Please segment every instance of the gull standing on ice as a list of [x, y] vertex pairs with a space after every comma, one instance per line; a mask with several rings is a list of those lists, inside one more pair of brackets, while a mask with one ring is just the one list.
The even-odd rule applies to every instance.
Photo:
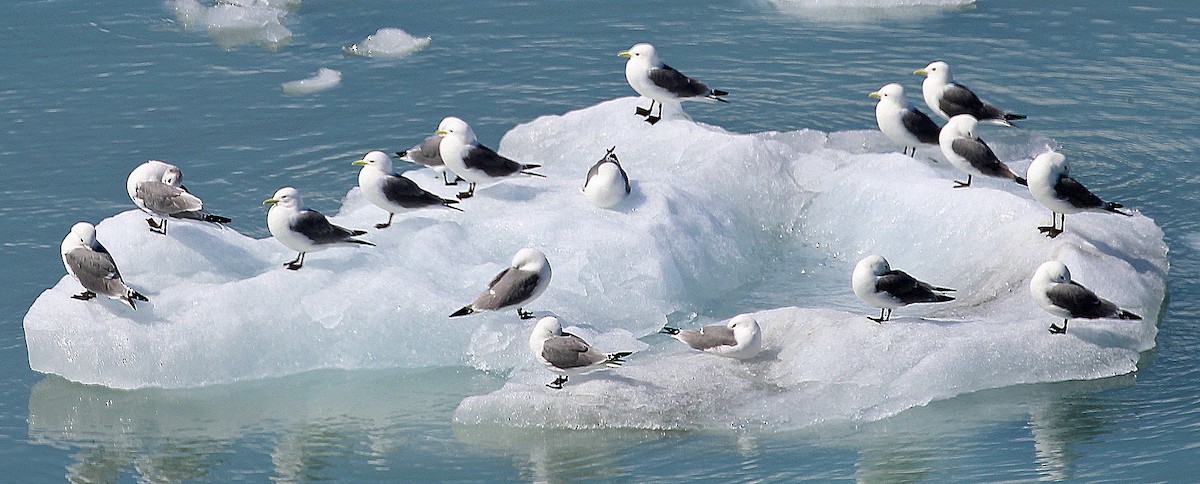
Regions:
[[587, 174], [582, 191], [586, 198], [595, 205], [602, 208], [608, 208], [614, 206], [626, 197], [631, 191], [628, 176], [615, 154], [615, 146], [608, 150], [606, 156], [591, 167]]
[[1083, 318], [1088, 319], [1107, 318], [1127, 320], [1142, 320], [1141, 316], [1120, 308], [1113, 303], [1097, 296], [1094, 292], [1071, 280], [1070, 272], [1064, 264], [1058, 261], [1047, 261], [1038, 267], [1030, 282], [1030, 290], [1035, 301], [1045, 311], [1064, 320], [1061, 327], [1053, 323], [1048, 330], [1053, 334], [1064, 334], [1067, 328], [1068, 320], [1072, 318]]
[[528, 171], [542, 166], [535, 164], [523, 164], [507, 158], [478, 142], [473, 131], [465, 121], [455, 117], [446, 117], [440, 124], [435, 134], [443, 136], [439, 146], [439, 152], [447, 168], [469, 183], [469, 188], [466, 192], [458, 193], [458, 199], [464, 199], [473, 196], [477, 184], [498, 181], [505, 177], [517, 174], [523, 174], [541, 177], [545, 176]]
[[451, 314], [450, 317], [462, 316], [485, 310], [500, 310], [516, 306], [520, 319], [532, 319], [533, 313], [524, 310], [522, 306], [540, 296], [548, 286], [552, 275], [551, 268], [545, 255], [540, 250], [525, 248], [517, 252], [510, 266], [496, 275], [485, 290], [470, 304]]
[[[629, 58], [625, 70], [625, 75], [630, 86], [642, 96], [652, 100], [649, 109], [637, 107], [635, 115], [644, 116], [646, 121], [653, 125], [661, 119], [663, 106], [665, 102], [678, 103], [685, 100], [719, 101], [729, 102], [721, 97], [729, 94], [724, 91], [711, 89], [703, 83], [689, 77], [662, 62], [658, 57], [654, 46], [648, 43], [634, 44], [629, 50], [619, 52], [618, 56]], [[659, 116], [652, 115], [656, 102], [659, 107]]]
[[[435, 134], [429, 136], [418, 144], [407, 150], [396, 152], [396, 155], [403, 160], [410, 161], [430, 168], [442, 175], [444, 185], [449, 186], [457, 185], [457, 181], [462, 179], [455, 174], [448, 171], [440, 154], [440, 144], [443, 136]], [[449, 180], [449, 175], [454, 175], [454, 181]]]
[[[1118, 210], [1124, 206], [1114, 202], [1105, 202], [1068, 175], [1069, 167], [1064, 155], [1051, 151], [1036, 156], [1027, 171], [1029, 189], [1035, 200], [1052, 211], [1052, 226], [1038, 226], [1039, 231], [1054, 239], [1065, 230], [1065, 215], [1088, 211], [1114, 213], [1128, 216], [1132, 214]], [[1060, 216], [1062, 221], [1061, 229], [1058, 224]]]
[[727, 324], [709, 325], [700, 328], [683, 330], [671, 327], [665, 327], [659, 332], [667, 334], [695, 349], [722, 356], [738, 359], [748, 359], [757, 355], [762, 349], [761, 331], [757, 321], [745, 313], [730, 319]]
[[424, 190], [411, 180], [394, 172], [390, 157], [382, 151], [371, 151], [362, 158], [351, 163], [362, 167], [358, 177], [358, 184], [365, 197], [375, 205], [389, 212], [388, 222], [374, 225], [379, 229], [389, 227], [395, 214], [411, 209], [442, 206], [461, 211], [461, 210], [451, 205], [459, 202], [455, 200], [448, 200]]
[[96, 229], [91, 223], [80, 222], [74, 225], [61, 244], [60, 251], [66, 270], [86, 289], [80, 294], [70, 296], [75, 299], [88, 300], [100, 295], [120, 300], [136, 310], [134, 300], [148, 301], [148, 298], [127, 286], [123, 280], [112, 256], [96, 238]]
[[925, 102], [933, 112], [945, 119], [961, 114], [969, 114], [982, 121], [1009, 126], [1014, 126], [1010, 121], [1024, 119], [1024, 115], [1006, 112], [981, 101], [978, 96], [966, 87], [953, 81], [949, 65], [943, 61], [934, 61], [924, 68], [916, 70], [914, 74], [927, 76], [922, 85], [922, 91]]
[[290, 187], [285, 187], [278, 190], [273, 197], [264, 201], [264, 205], [272, 205], [268, 212], [267, 219], [269, 231], [277, 240], [287, 247], [299, 252], [297, 258], [283, 265], [289, 270], [299, 270], [303, 265], [306, 253], [323, 250], [333, 245], [354, 244], [374, 246], [374, 243], [352, 238], [367, 233], [361, 230], [351, 230], [333, 224], [321, 213], [306, 207], [297, 189]]
[[880, 323], [889, 320], [893, 309], [915, 303], [951, 302], [955, 298], [941, 293], [954, 291], [954, 289], [934, 286], [916, 279], [902, 271], [892, 269], [886, 259], [878, 255], [870, 255], [857, 262], [852, 274], [852, 289], [856, 296], [867, 304], [881, 309], [880, 318], [867, 318]]
[[903, 87], [896, 83], [891, 83], [868, 95], [872, 98], [879, 99], [875, 111], [877, 123], [881, 131], [889, 138], [903, 147], [903, 153], [908, 155], [911, 147], [911, 156], [915, 157], [917, 147], [923, 144], [938, 145], [939, 128], [935, 122], [924, 113], [908, 104]]
[[943, 154], [951, 164], [968, 175], [967, 182], [955, 181], [955, 188], [962, 188], [971, 186], [972, 175], [982, 175], [1012, 180], [1021, 185], [1027, 185], [1027, 180], [1016, 174], [996, 156], [988, 145], [974, 134], [978, 121], [970, 114], [961, 114], [953, 117], [942, 127], [939, 137], [939, 144]]
[[[151, 180], [139, 181], [134, 184], [133, 200], [138, 207], [156, 217], [161, 218], [161, 222], [156, 223], [153, 218], [146, 219], [151, 232], [167, 235], [167, 218], [194, 220], [212, 223], [219, 225], [231, 222], [229, 218], [208, 213], [204, 208], [202, 200], [190, 193], [183, 187], [181, 170], [176, 166], [163, 163], [166, 167], [159, 180]], [[138, 171], [148, 164], [144, 164], [130, 174], [129, 181], [141, 177], [145, 172], [139, 174]]]
[[569, 376], [575, 376], [606, 367], [615, 368], [624, 363], [623, 358], [629, 356], [632, 352], [603, 353], [590, 346], [586, 341], [572, 334], [563, 332], [558, 318], [546, 315], [537, 322], [530, 336], [529, 345], [537, 360], [546, 365], [549, 370], [560, 375], [553, 382], [545, 385], [554, 389], [562, 389], [562, 385], [567, 382]]

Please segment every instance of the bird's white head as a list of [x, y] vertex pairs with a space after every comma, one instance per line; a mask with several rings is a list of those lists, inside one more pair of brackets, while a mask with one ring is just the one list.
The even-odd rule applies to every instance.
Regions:
[[476, 137], [471, 128], [465, 121], [455, 117], [446, 117], [441, 121], [435, 134], [441, 135], [447, 137], [457, 137], [465, 143], [470, 143], [475, 141]]
[[899, 83], [890, 83], [882, 87], [877, 91], [870, 93], [869, 96], [870, 97], [884, 101], [896, 102], [902, 105], [905, 103], [904, 93], [904, 89]]
[[946, 125], [943, 127], [943, 131], [947, 131], [960, 137], [972, 138], [976, 138], [975, 134], [975, 130], [978, 124], [978, 120], [973, 116], [969, 114], [960, 114], [950, 118]]
[[1071, 277], [1069, 270], [1063, 263], [1054, 260], [1045, 262], [1039, 266], [1034, 275], [1034, 279], [1043, 283], [1058, 283], [1063, 284], [1070, 283]]
[[618, 53], [619, 56], [629, 58], [631, 62], [642, 62], [657, 65], [659, 61], [657, 56], [655, 47], [648, 43], [640, 43], [633, 45], [630, 49]]
[[538, 320], [532, 332], [531, 339], [538, 340], [544, 340], [556, 336], [560, 336], [563, 334], [560, 322], [557, 317], [551, 316], [547, 316]]
[[860, 260], [856, 265], [855, 272], [866, 271], [875, 276], [880, 276], [890, 271], [891, 270], [890, 265], [886, 259], [879, 255], [870, 255]]
[[177, 188], [182, 186], [183, 180], [183, 176], [181, 170], [177, 167], [172, 165], [168, 167], [161, 178], [161, 182], [165, 184], [170, 185]]
[[759, 326], [757, 321], [747, 314], [741, 314], [729, 320], [727, 327], [734, 330], [735, 332], [742, 331], [759, 332]]
[[298, 190], [292, 187], [283, 187], [276, 192], [272, 197], [262, 202], [265, 204], [281, 206], [287, 208], [303, 208], [303, 200]]
[[70, 233], [71, 241], [84, 245], [89, 246], [94, 244], [97, 238], [96, 234], [97, 234], [95, 226], [87, 222], [78, 222], [72, 226]]
[[949, 65], [946, 62], [938, 60], [928, 64], [925, 68], [915, 71], [914, 74], [919, 75], [924, 75], [933, 80], [945, 83], [951, 81], [951, 74]]
[[542, 268], [548, 265], [548, 261], [544, 253], [536, 249], [530, 248], [524, 248], [517, 252], [512, 260], [511, 267], [515, 268], [522, 271], [533, 272], [540, 272]]
[[389, 174], [393, 172], [393, 166], [391, 158], [385, 152], [376, 150], [368, 153], [361, 159], [353, 162], [351, 165], [375, 168]]
[[1066, 174], [1069, 169], [1065, 156], [1060, 153], [1053, 151], [1048, 151], [1035, 157], [1030, 166], [1031, 172], [1037, 167], [1041, 167], [1055, 174]]

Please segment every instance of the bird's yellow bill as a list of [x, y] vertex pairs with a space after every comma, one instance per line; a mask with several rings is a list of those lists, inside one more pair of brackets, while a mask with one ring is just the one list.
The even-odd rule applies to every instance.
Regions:
[[926, 75], [928, 74], [926, 70], [922, 68], [915, 71], [914, 70], [914, 75]]
[[440, 130], [435, 131], [435, 135], [444, 135], [442, 136], [449, 134], [447, 131], [438, 129]]
[[881, 97], [878, 91], [876, 91], [868, 94], [869, 97], [872, 98], [877, 99], [881, 99]]
[[361, 159], [352, 162], [352, 165], [357, 166], [364, 166], [368, 165], [368, 163], [365, 159]]
[[277, 200], [273, 198], [270, 198], [263, 201], [264, 206], [265, 205], [272, 205], [278, 203], [278, 200]]
[[621, 57], [631, 57], [631, 54], [628, 52], [630, 51], [622, 51], [617, 53], [617, 55]]

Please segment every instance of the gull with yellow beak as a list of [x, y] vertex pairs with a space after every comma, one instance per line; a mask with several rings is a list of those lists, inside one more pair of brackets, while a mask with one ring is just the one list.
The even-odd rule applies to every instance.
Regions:
[[903, 87], [896, 83], [890, 83], [871, 93], [867, 96], [879, 100], [875, 110], [878, 127], [887, 137], [903, 147], [904, 154], [909, 155], [915, 157], [916, 148], [920, 145], [925, 144], [938, 145], [939, 126], [924, 113], [908, 104]]
[[442, 120], [435, 134], [443, 136], [439, 146], [439, 151], [447, 168], [469, 183], [468, 190], [457, 195], [460, 200], [473, 196], [477, 184], [496, 182], [513, 175], [522, 174], [540, 177], [546, 176], [529, 171], [542, 166], [535, 164], [523, 164], [500, 155], [491, 149], [479, 143], [471, 127], [464, 121], [455, 117], [447, 117]]
[[376, 206], [385, 210], [389, 213], [388, 221], [374, 226], [380, 230], [391, 225], [394, 215], [412, 209], [442, 206], [461, 211], [452, 205], [459, 201], [444, 199], [423, 189], [411, 180], [394, 172], [391, 158], [383, 151], [371, 151], [362, 158], [351, 163], [362, 167], [358, 177], [358, 184], [364, 196]]
[[980, 100], [978, 96], [965, 86], [953, 81], [949, 65], [943, 61], [934, 61], [924, 68], [916, 70], [913, 74], [927, 76], [922, 85], [922, 91], [925, 102], [935, 114], [945, 119], [949, 119], [960, 114], [970, 114], [981, 122], [986, 122], [1008, 126], [1014, 126], [1010, 121], [1024, 119], [1024, 115], [1006, 112]]
[[278, 190], [273, 197], [263, 201], [264, 205], [272, 205], [268, 212], [267, 219], [269, 232], [282, 244], [299, 252], [297, 258], [283, 265], [290, 270], [297, 270], [303, 267], [305, 253], [319, 251], [335, 245], [353, 244], [375, 246], [373, 243], [353, 238], [366, 233], [365, 231], [348, 229], [332, 224], [322, 213], [307, 208], [298, 190], [292, 187], [285, 187]]
[[[662, 62], [658, 57], [654, 46], [648, 43], [634, 44], [629, 50], [619, 52], [618, 56], [629, 58], [625, 70], [625, 76], [630, 86], [642, 96], [652, 100], [649, 109], [637, 107], [635, 115], [644, 116], [647, 122], [653, 125], [662, 118], [663, 103], [669, 102], [677, 104], [685, 100], [693, 100], [729, 102], [721, 97], [729, 94], [724, 91], [711, 89], [703, 83], [687, 76]], [[659, 108], [659, 116], [652, 115], [656, 103]]]

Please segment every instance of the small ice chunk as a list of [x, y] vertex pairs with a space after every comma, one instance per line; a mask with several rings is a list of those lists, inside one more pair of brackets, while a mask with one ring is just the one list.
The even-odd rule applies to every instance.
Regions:
[[223, 48], [227, 49], [246, 44], [257, 44], [268, 50], [275, 50], [291, 41], [292, 33], [283, 23], [290, 11], [299, 6], [299, 0], [222, 0], [211, 6], [206, 5], [197, 0], [172, 0], [171, 5], [177, 19], [187, 30], [206, 30], [215, 42]]
[[313, 77], [292, 81], [282, 83], [282, 91], [286, 94], [302, 94], [311, 93], [328, 89], [334, 87], [340, 83], [342, 78], [340, 71], [322, 67], [317, 72]]
[[361, 42], [345, 47], [344, 51], [349, 54], [370, 57], [403, 57], [426, 47], [432, 42], [430, 37], [417, 38], [398, 28], [381, 28], [374, 34], [369, 36]]

